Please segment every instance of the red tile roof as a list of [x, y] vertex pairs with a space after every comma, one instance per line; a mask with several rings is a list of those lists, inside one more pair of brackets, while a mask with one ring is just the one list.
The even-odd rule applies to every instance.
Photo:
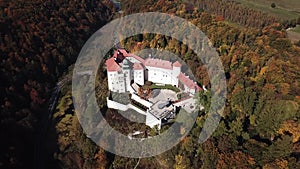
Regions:
[[[142, 63], [134, 63], [133, 68], [135, 70], [139, 70], [143, 69], [143, 65], [148, 66], [161, 68], [168, 69], [173, 69], [173, 65], [175, 67], [180, 67], [182, 66], [179, 61], [177, 61], [174, 63], [173, 64], [169, 61], [158, 59], [148, 58], [145, 60], [142, 58], [136, 55], [128, 53], [125, 49], [119, 49], [115, 51], [113, 57], [110, 58], [106, 60], [107, 71], [111, 72], [116, 71], [120, 71], [121, 69], [120, 65], [114, 60], [121, 54], [121, 55], [127, 57], [133, 57]], [[181, 72], [178, 77], [179, 81], [191, 89], [196, 89], [197, 92], [202, 90], [203, 89], [196, 84], [196, 83], [183, 73]], [[121, 60], [123, 58], [122, 56]], [[119, 51], [119, 55], [118, 53]]]
[[178, 77], [179, 81], [181, 82], [189, 88], [192, 89], [196, 89], [196, 91], [198, 91], [202, 90], [201, 87], [199, 87], [196, 83], [183, 73], [181, 72]]
[[115, 58], [113, 57], [110, 58], [106, 60], [107, 71], [111, 72], [116, 71], [120, 71], [121, 69], [121, 67], [115, 62]]
[[203, 90], [200, 86], [196, 85], [196, 92], [202, 91]]
[[117, 57], [118, 56], [118, 52], [122, 53], [124, 55], [122, 56], [128, 57], [132, 57], [136, 59], [142, 63], [144, 63], [145, 60], [142, 58], [134, 54], [129, 53], [124, 49], [117, 49], [114, 53], [113, 57]]
[[144, 69], [142, 65], [139, 63], [134, 63], [133, 68], [135, 70], [140, 70]]
[[142, 63], [146, 62], [145, 61], [144, 59], [136, 55], [132, 54], [130, 54], [129, 57], [132, 57], [136, 59]]
[[149, 58], [145, 60], [144, 65], [147, 66], [156, 67], [166, 69], [171, 69], [171, 70], [173, 69], [172, 65], [173, 64], [169, 61], [158, 59]]
[[181, 67], [182, 66], [180, 62], [179, 61], [175, 61], [177, 62], [173, 63], [173, 66], [177, 67]]

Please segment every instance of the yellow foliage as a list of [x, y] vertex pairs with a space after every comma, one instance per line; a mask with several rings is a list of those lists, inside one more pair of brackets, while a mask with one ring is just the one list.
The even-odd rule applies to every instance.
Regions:
[[177, 169], [187, 169], [187, 167], [188, 166], [184, 165], [184, 161], [183, 156], [179, 155], [176, 155], [175, 160], [176, 162], [174, 168]]
[[265, 67], [261, 68], [260, 73], [260, 75], [264, 75], [266, 72], [268, 68], [268, 66], [263, 66]]
[[184, 127], [181, 127], [180, 130], [180, 134], [184, 134], [185, 132], [186, 131]]
[[257, 80], [257, 77], [253, 78], [255, 77], [250, 77], [250, 80], [254, 82], [258, 81]]
[[264, 41], [262, 39], [258, 39], [257, 42], [258, 45], [263, 45], [264, 43]]
[[253, 125], [255, 125], [256, 116], [254, 115], [250, 115], [249, 120], [250, 120], [250, 124]]
[[280, 134], [284, 134], [284, 132], [288, 132], [292, 134], [293, 139], [292, 141], [293, 143], [297, 142], [300, 138], [300, 127], [299, 123], [293, 120], [286, 120], [288, 121], [284, 121], [281, 127], [278, 132]]

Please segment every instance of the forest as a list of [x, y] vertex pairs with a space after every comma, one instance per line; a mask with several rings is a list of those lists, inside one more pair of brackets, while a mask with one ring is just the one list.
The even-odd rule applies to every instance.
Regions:
[[0, 2], [0, 49], [1, 53], [0, 72], [0, 138], [0, 168], [33, 168], [36, 139], [40, 126], [44, 125], [41, 120], [43, 116], [48, 116], [48, 101], [58, 79], [67, 69], [70, 65], [74, 63], [81, 48], [87, 39], [100, 27], [106, 23], [111, 19], [114, 9], [111, 3], [88, 0], [70, 1], [31, 0], [25, 1], [17, 0]]
[[[201, 168], [300, 168], [299, 156], [300, 152], [300, 66], [300, 43], [292, 43], [287, 36], [286, 27], [299, 23], [299, 19], [285, 21], [262, 12], [247, 8], [233, 2], [204, 0], [190, 3], [174, 0], [152, 0], [145, 2], [134, 0], [123, 0], [122, 5], [123, 15], [140, 12], [158, 11], [175, 15], [186, 19], [198, 27], [206, 34], [219, 54], [225, 70], [227, 83], [227, 94], [225, 110], [218, 128], [204, 144], [198, 144], [198, 137], [206, 117], [200, 113], [190, 134], [172, 149], [160, 155], [141, 159], [134, 159], [117, 156], [103, 150], [86, 137], [76, 117], [72, 103], [71, 82], [63, 87], [46, 136], [45, 158], [46, 168], [161, 168], [174, 168], [178, 169]], [[81, 48], [89, 36], [112, 18], [115, 12], [111, 3], [83, 0], [78, 3], [59, 1], [54, 2], [30, 1], [24, 2], [14, 1], [5, 3], [1, 1], [1, 77], [1, 124], [1, 139], [1, 145], [0, 168], [32, 168], [36, 133], [40, 120], [47, 113], [47, 102], [58, 78], [72, 75], [72, 66]], [[198, 83], [210, 87], [209, 77], [206, 72], [206, 67], [197, 58], [193, 51], [177, 40], [160, 35], [143, 34], [135, 37], [128, 38], [121, 42], [126, 49], [133, 52], [146, 48], [159, 48], [168, 50], [180, 56], [190, 67]], [[106, 109], [105, 101], [107, 90], [105, 67], [100, 67], [97, 78], [96, 91], [99, 106], [105, 110], [105, 117], [113, 127], [125, 133], [141, 126], [125, 119], [114, 110]], [[199, 100], [206, 110], [210, 107], [210, 92], [200, 93]]]

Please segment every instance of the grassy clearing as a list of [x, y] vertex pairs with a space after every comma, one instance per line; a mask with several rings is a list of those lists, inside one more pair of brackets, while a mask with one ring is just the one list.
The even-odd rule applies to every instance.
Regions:
[[294, 28], [293, 28], [289, 30], [300, 34], [300, 25], [298, 25]]
[[159, 85], [153, 84], [149, 87], [152, 89], [168, 89], [173, 91], [177, 93], [180, 91], [178, 88], [168, 84], [164, 85]]
[[[272, 15], [275, 16], [279, 17], [282, 19], [289, 19], [287, 20], [294, 19], [298, 19], [296, 18], [300, 17], [300, 1], [298, 0], [287, 0], [289, 1], [283, 0], [236, 0], [234, 1], [239, 2], [244, 5], [250, 8], [263, 11], [263, 12], [267, 12]], [[275, 2], [276, 6], [275, 8], [271, 8], [271, 4]]]
[[288, 37], [291, 41], [295, 43], [296, 41], [297, 43], [300, 39], [300, 33], [299, 33], [292, 31], [287, 31], [288, 35]]
[[287, 31], [288, 36], [291, 41], [294, 42], [298, 42], [300, 39], [300, 25], [298, 25], [294, 28], [292, 28]]

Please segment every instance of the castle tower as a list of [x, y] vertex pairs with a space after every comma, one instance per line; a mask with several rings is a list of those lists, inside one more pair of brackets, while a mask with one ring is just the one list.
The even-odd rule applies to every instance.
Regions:
[[130, 85], [132, 78], [132, 74], [129, 61], [126, 59], [124, 59], [123, 62], [122, 66], [122, 70], [124, 74], [124, 78], [125, 86], [124, 84], [125, 90], [125, 91], [129, 91]]
[[144, 85], [144, 67], [139, 63], [134, 63], [133, 67], [134, 73], [134, 82], [140, 85]]
[[180, 74], [182, 65], [181, 64], [179, 61], [175, 61], [177, 62], [173, 63], [173, 73], [172, 71], [173, 74], [173, 78], [174, 76], [176, 80], [173, 85], [178, 86], [178, 82], [177, 78], [179, 75]]

